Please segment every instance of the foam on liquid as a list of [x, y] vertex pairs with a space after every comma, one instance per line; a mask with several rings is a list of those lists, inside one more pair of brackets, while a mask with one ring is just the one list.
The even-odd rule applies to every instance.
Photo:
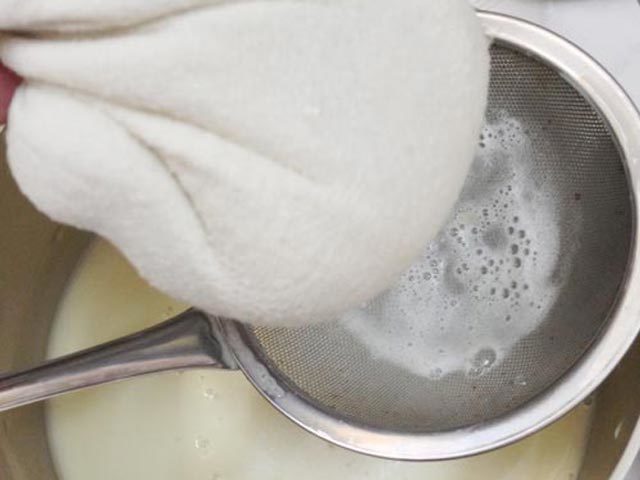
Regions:
[[481, 137], [479, 150], [455, 213], [441, 233], [426, 249], [423, 255], [402, 277], [396, 286], [359, 309], [346, 314], [341, 320], [369, 349], [372, 354], [420, 375], [436, 378], [461, 369], [471, 375], [481, 375], [500, 362], [517, 342], [532, 332], [545, 318], [556, 299], [561, 286], [552, 276], [558, 262], [560, 236], [556, 215], [550, 197], [553, 193], [531, 168], [533, 151], [526, 132], [517, 120], [503, 117], [485, 127]]
[[[268, 405], [240, 373], [205, 370], [155, 375], [87, 390], [49, 401], [47, 412], [48, 431], [52, 455], [60, 480], [298, 480], [363, 480], [479, 480], [567, 480], [576, 477], [581, 464], [589, 429], [592, 407], [583, 405], [561, 421], [535, 436], [508, 448], [469, 459], [442, 463], [409, 463], [380, 460], [352, 453], [330, 445], [299, 429]], [[114, 249], [104, 242], [98, 242], [91, 249], [69, 285], [53, 326], [49, 347], [49, 356], [57, 356], [144, 328], [178, 312], [185, 307], [148, 287]], [[535, 275], [529, 274], [526, 281], [534, 281]]]

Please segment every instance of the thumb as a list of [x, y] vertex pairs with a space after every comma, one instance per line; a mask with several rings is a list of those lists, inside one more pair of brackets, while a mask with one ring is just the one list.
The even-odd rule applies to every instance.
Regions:
[[5, 124], [7, 119], [9, 108], [14, 94], [17, 88], [20, 84], [22, 80], [18, 75], [1, 63], [0, 64], [0, 124]]

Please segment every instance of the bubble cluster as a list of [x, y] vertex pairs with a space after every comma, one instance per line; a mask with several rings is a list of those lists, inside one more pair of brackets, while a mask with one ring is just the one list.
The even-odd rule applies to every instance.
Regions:
[[543, 321], [558, 295], [560, 285], [550, 279], [558, 262], [559, 228], [549, 189], [534, 170], [534, 155], [527, 133], [515, 119], [503, 118], [483, 128], [477, 156], [454, 214], [438, 236], [426, 249], [423, 255], [403, 276], [396, 286], [357, 310], [347, 313], [341, 320], [349, 331], [360, 338], [372, 354], [420, 375], [435, 379], [461, 369], [469, 376], [482, 376], [501, 362], [516, 343], [534, 330]]
[[210, 456], [213, 452], [213, 445], [210, 439], [205, 437], [197, 437], [194, 442], [194, 446], [199, 453], [201, 457], [205, 457]]
[[214, 400], [218, 398], [218, 393], [212, 388], [206, 388], [203, 393], [204, 397], [210, 400]]

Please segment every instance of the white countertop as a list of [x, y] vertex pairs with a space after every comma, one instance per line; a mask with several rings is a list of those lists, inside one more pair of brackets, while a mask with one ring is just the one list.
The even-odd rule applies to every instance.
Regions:
[[526, 19], [550, 29], [569, 39], [585, 50], [607, 69], [622, 85], [638, 105], [640, 105], [640, 4], [638, 0], [470, 0], [476, 8], [505, 13]]
[[[640, 108], [640, 0], [469, 0], [476, 8], [508, 14], [528, 20], [552, 30], [575, 43], [592, 56], [612, 74]], [[640, 480], [640, 456], [626, 479], [626, 480]]]

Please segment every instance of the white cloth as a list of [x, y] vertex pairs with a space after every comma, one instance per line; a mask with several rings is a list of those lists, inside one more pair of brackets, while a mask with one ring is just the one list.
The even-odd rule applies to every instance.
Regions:
[[387, 287], [436, 233], [455, 202], [474, 152], [484, 110], [488, 75], [487, 46], [479, 24], [466, 0], [199, 0], [0, 0], [0, 27], [29, 35], [7, 35], [0, 44], [1, 61], [26, 78], [10, 108], [7, 136], [10, 167], [21, 188], [40, 210], [59, 221], [97, 232], [118, 246], [148, 281], [174, 297], [220, 315], [260, 324], [293, 324], [323, 320], [364, 301]]

